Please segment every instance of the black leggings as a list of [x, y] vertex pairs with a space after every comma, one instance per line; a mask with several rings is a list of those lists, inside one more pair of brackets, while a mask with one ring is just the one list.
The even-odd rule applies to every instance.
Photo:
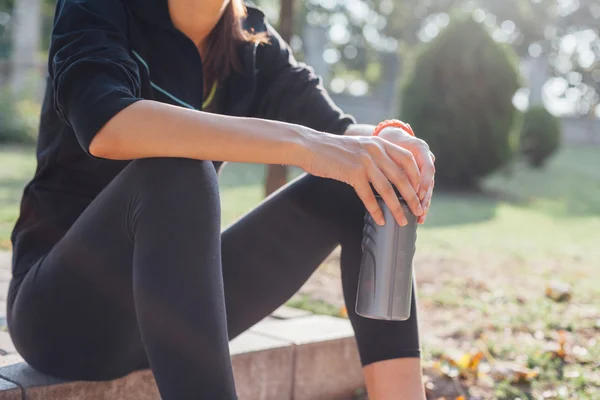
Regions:
[[82, 214], [61, 241], [16, 284], [11, 287], [13, 303], [9, 305], [9, 326], [16, 348], [34, 368], [54, 376], [79, 380], [106, 380], [123, 376], [135, 370], [151, 367], [164, 400], [207, 399], [236, 399], [228, 341], [262, 319], [292, 296], [339, 243], [342, 247], [341, 265], [344, 294], [363, 364], [394, 358], [419, 356], [419, 347], [415, 306], [410, 320], [403, 322], [370, 320], [355, 315], [354, 308], [361, 253], [361, 234], [364, 209], [351, 187], [335, 181], [309, 176], [300, 177], [222, 233], [220, 229], [220, 204], [216, 170], [211, 162], [169, 158], [134, 160], [110, 183]]

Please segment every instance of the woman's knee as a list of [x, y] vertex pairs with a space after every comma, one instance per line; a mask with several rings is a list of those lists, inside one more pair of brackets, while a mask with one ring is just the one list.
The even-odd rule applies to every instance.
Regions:
[[343, 244], [349, 239], [360, 238], [364, 221], [365, 207], [353, 188], [345, 183], [329, 179], [306, 175], [289, 187], [289, 195], [293, 198], [295, 203], [300, 204], [305, 211], [312, 216], [322, 220], [324, 224], [333, 224], [340, 235], [338, 240]]
[[133, 169], [135, 174], [149, 178], [149, 182], [154, 182], [158, 184], [165, 184], [181, 182], [187, 183], [190, 182], [202, 185], [216, 183], [217, 176], [213, 163], [208, 161], [180, 158], [147, 158], [135, 160], [131, 163], [130, 168]]
[[334, 211], [331, 213], [336, 216], [336, 220], [343, 228], [347, 232], [361, 232], [366, 210], [362, 202], [352, 187], [342, 182], [326, 179], [325, 182], [326, 189], [321, 201], [328, 203], [328, 208]]
[[216, 195], [218, 192], [218, 183], [216, 171], [212, 163], [208, 161], [197, 160], [181, 158], [148, 158], [133, 161], [130, 166], [130, 172], [135, 178], [135, 184], [139, 185], [141, 190], [150, 190], [153, 196], [165, 194], [171, 197], [176, 194], [187, 195], [196, 192], [206, 195]]
[[131, 186], [132, 199], [130, 209], [135, 220], [140, 216], [150, 214], [155, 219], [163, 216], [176, 219], [179, 214], [183, 218], [195, 219], [204, 216], [220, 217], [220, 204], [217, 175], [212, 162], [178, 158], [150, 158], [133, 161], [126, 172], [126, 184]]

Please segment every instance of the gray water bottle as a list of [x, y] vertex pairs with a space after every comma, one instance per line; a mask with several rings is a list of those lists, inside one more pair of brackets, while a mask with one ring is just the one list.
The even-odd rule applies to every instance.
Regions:
[[387, 206], [380, 196], [376, 196], [386, 222], [384, 226], [377, 225], [368, 212], [365, 218], [362, 247], [363, 252], [360, 272], [356, 305], [356, 312], [361, 316], [374, 319], [403, 321], [410, 317], [413, 279], [413, 259], [415, 251], [417, 223], [417, 218], [410, 210], [406, 202], [400, 198], [400, 202], [403, 208], [408, 224], [403, 227], [398, 224]]

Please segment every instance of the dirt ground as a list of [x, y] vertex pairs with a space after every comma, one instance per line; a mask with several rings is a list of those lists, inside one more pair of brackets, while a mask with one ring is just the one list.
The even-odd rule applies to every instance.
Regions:
[[[591, 371], [600, 371], [600, 362], [594, 359], [600, 320], [599, 308], [592, 304], [571, 304], [553, 303], [545, 298], [542, 284], [560, 265], [544, 265], [527, 272], [528, 279], [524, 279], [511, 255], [487, 258], [483, 251], [476, 263], [482, 267], [466, 266], [464, 260], [436, 255], [416, 254], [415, 265], [419, 296], [419, 321], [424, 357], [425, 380], [429, 399], [462, 400], [513, 399], [593, 399], [600, 384], [600, 374]], [[465, 379], [451, 378], [439, 368], [447, 349], [463, 355], [485, 342], [490, 360], [493, 356], [524, 366], [540, 365], [542, 379], [522, 384], [502, 382], [502, 378], [484, 383], [474, 375]], [[299, 294], [342, 308], [344, 304], [339, 273], [339, 251], [335, 251], [302, 288]], [[558, 334], [564, 335], [563, 353], [559, 361], [533, 350], [531, 346], [556, 344]], [[582, 380], [582, 389], [576, 397], [560, 395], [561, 385], [565, 375]], [[591, 352], [577, 362], [572, 355], [564, 355], [567, 351], [587, 353], [586, 347]], [[548, 377], [548, 372], [553, 373], [555, 364], [560, 376]], [[591, 397], [586, 397], [585, 385], [592, 387]], [[573, 320], [567, 320], [564, 315], [571, 315]]]

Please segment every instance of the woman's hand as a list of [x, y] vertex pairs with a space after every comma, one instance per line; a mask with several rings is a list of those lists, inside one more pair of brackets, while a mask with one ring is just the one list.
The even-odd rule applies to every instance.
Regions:
[[418, 188], [418, 196], [420, 200], [422, 209], [424, 210], [423, 214], [418, 217], [418, 222], [422, 224], [425, 220], [430, 206], [434, 186], [435, 164], [435, 156], [430, 150], [426, 142], [411, 135], [402, 129], [394, 127], [389, 127], [382, 130], [378, 136], [383, 139], [392, 143], [411, 152], [415, 159], [420, 173], [420, 180]]
[[376, 222], [381, 225], [385, 223], [383, 214], [377, 202], [370, 183], [381, 196], [392, 213], [396, 221], [403, 226], [407, 224], [401, 205], [392, 185], [396, 187], [414, 214], [420, 218], [424, 213], [421, 205], [421, 201], [417, 194], [421, 180], [419, 168], [411, 151], [381, 137], [363, 136], [340, 136], [324, 134], [317, 134], [308, 144], [309, 155], [308, 160], [300, 165], [305, 170], [311, 174], [344, 182], [352, 186], [365, 205], [368, 211]]

